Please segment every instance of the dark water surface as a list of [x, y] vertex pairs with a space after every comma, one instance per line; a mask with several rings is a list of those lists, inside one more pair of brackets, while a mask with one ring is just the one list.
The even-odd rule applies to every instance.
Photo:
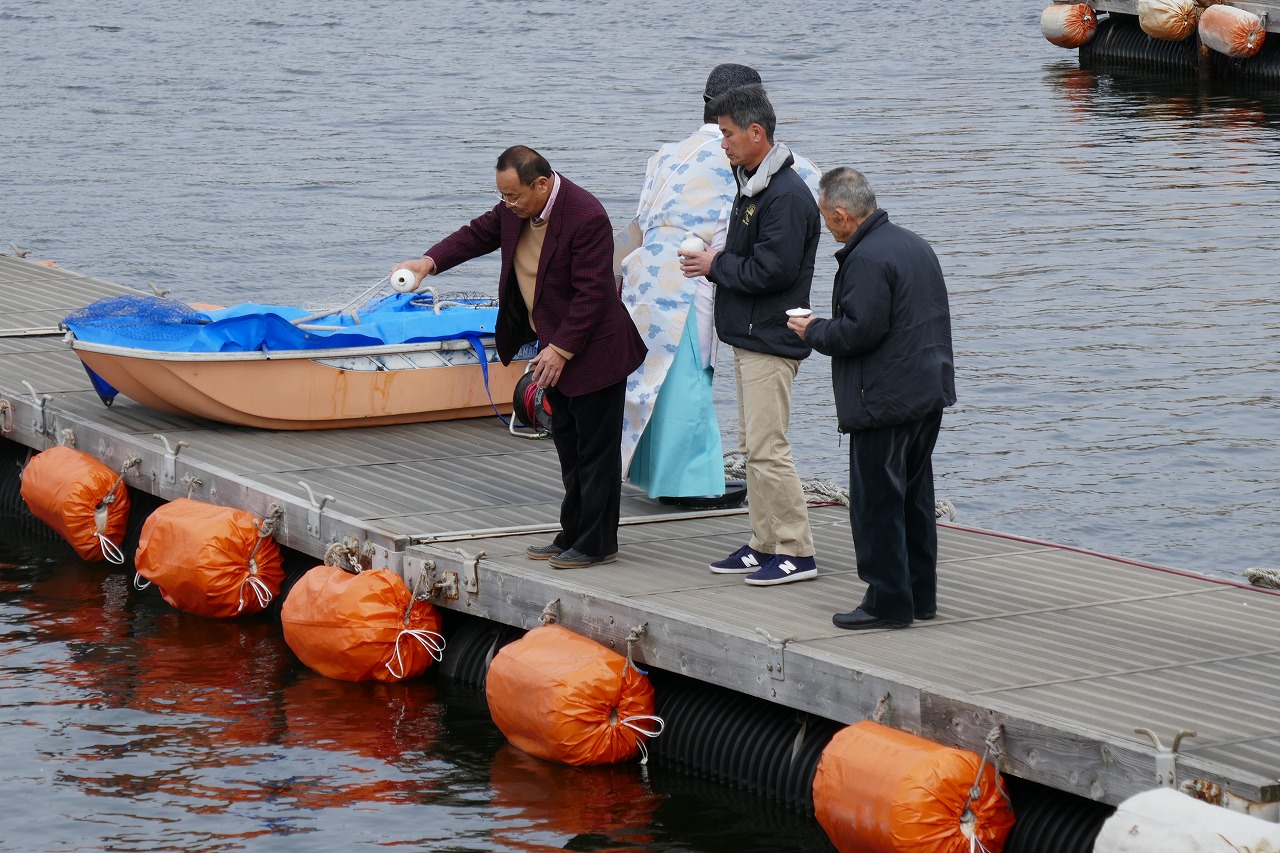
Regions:
[[[631, 216], [649, 154], [699, 125], [703, 78], [718, 61], [748, 62], [761, 70], [781, 116], [778, 137], [825, 168], [848, 163], [866, 172], [893, 218], [933, 242], [948, 276], [954, 317], [960, 402], [947, 416], [936, 459], [940, 496], [955, 502], [961, 522], [1217, 575], [1280, 564], [1280, 384], [1279, 95], [1089, 69], [1038, 35], [1039, 2], [847, 4], [809, 0], [744, 12], [742, 3], [413, 2], [152, 4], [125, 0], [0, 2], [0, 246], [14, 242], [74, 270], [191, 300], [314, 303], [357, 291], [482, 210], [491, 200], [493, 159], [507, 144], [526, 142], [600, 197], [619, 226]], [[605, 778], [513, 768], [481, 705], [441, 698], [432, 683], [387, 687], [332, 684], [300, 670], [269, 624], [212, 624], [130, 598], [125, 577], [13, 550], [0, 574], [0, 850], [138, 850], [335, 849], [372, 845], [430, 849], [806, 850], [792, 829], [765, 830], [699, 792], [670, 795], [632, 769]], [[801, 368], [793, 433], [803, 476], [845, 481], [846, 447], [836, 436], [826, 360], [816, 356]], [[438, 283], [492, 289], [497, 264], [484, 258]], [[814, 305], [827, 308], [835, 245], [823, 243]], [[731, 381], [721, 373], [722, 428], [734, 432]], [[530, 789], [529, 773], [552, 774]]]

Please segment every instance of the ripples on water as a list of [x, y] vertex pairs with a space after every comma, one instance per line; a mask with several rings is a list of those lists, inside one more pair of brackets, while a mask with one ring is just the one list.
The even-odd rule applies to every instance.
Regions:
[[[430, 2], [184, 4], [17, 0], [0, 8], [6, 48], [0, 52], [0, 245], [13, 241], [75, 270], [193, 300], [305, 302], [359, 289], [480, 211], [490, 198], [493, 159], [508, 144], [527, 141], [600, 197], [618, 225], [630, 217], [649, 154], [697, 126], [704, 75], [718, 61], [746, 61], [761, 69], [780, 112], [779, 137], [826, 167], [847, 163], [866, 171], [893, 218], [935, 244], [952, 290], [960, 402], [947, 416], [936, 459], [939, 487], [967, 523], [1202, 571], [1235, 575], [1247, 565], [1278, 565], [1277, 353], [1280, 333], [1274, 212], [1280, 176], [1277, 96], [1086, 68], [1038, 35], [1039, 3], [997, 0], [975, 10], [928, 0], [876, 5], [800, 0], [763, 17], [721, 0], [702, 4]], [[586, 777], [532, 765], [501, 749], [482, 706], [439, 698], [430, 682], [396, 687], [333, 684], [300, 671], [268, 624], [219, 625], [132, 602], [124, 578], [74, 564], [35, 561], [0, 568], [0, 727], [4, 727], [0, 850], [70, 849], [179, 850], [285, 849], [294, 833], [315, 850], [390, 843], [417, 849], [513, 849], [569, 844], [574, 849], [807, 849], [794, 830], [758, 828], [759, 803], [733, 812], [696, 791], [665, 798], [633, 774]], [[803, 475], [844, 481], [846, 445], [836, 437], [826, 361], [813, 357], [801, 370], [793, 432]], [[834, 244], [824, 243], [814, 304], [827, 308]], [[497, 263], [485, 258], [454, 282], [492, 287]], [[720, 381], [722, 423], [734, 427], [730, 382]], [[539, 800], [540, 791], [587, 788], [583, 794]]]
[[[934, 242], [948, 275], [955, 319], [960, 402], [947, 418], [937, 457], [940, 492], [957, 504], [962, 522], [1212, 573], [1280, 562], [1273, 520], [1280, 508], [1276, 416], [1280, 314], [1274, 288], [1280, 256], [1271, 222], [1280, 175], [1276, 93], [1235, 91], [1080, 68], [1074, 53], [1049, 46], [1038, 34], [1039, 5], [1014, 0], [984, 4], [981, 16], [927, 0], [871, 7], [805, 0], [770, 18], [767, 36], [733, 4], [595, 3], [366, 3], [355, 16], [348, 7], [232, 2], [173, 15], [164, 6], [109, 0], [84, 13], [66, 3], [18, 2], [0, 12], [9, 35], [3, 59], [6, 169], [0, 235], [76, 269], [141, 287], [153, 282], [184, 298], [299, 302], [357, 289], [477, 213], [490, 198], [493, 158], [506, 144], [526, 140], [599, 195], [618, 224], [630, 217], [648, 154], [697, 125], [705, 71], [717, 61], [749, 61], [760, 68], [779, 108], [781, 138], [826, 167], [848, 162], [866, 171], [893, 218]], [[804, 476], [846, 480], [846, 447], [836, 438], [826, 360], [815, 357], [802, 369], [794, 434]], [[492, 287], [497, 262], [483, 258], [452, 281]], [[825, 308], [833, 266], [825, 243], [814, 300]], [[733, 432], [732, 383], [720, 382], [725, 432]]]
[[598, 768], [570, 768], [535, 759], [508, 745], [490, 720], [483, 694], [428, 677], [401, 684], [347, 683], [316, 676], [295, 660], [273, 620], [218, 621], [175, 612], [154, 591], [132, 592], [129, 575], [8, 545], [0, 551], [0, 851], [112, 850], [119, 851], [347, 850], [363, 846], [456, 851], [697, 851], [763, 850], [796, 853], [828, 848], [817, 824], [754, 797], [647, 771], [634, 763]]

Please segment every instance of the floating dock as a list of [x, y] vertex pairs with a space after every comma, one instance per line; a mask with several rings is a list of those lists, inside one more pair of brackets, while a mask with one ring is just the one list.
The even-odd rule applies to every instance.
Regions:
[[[1280, 83], [1280, 0], [1231, 0], [1227, 5], [1257, 16], [1261, 45], [1256, 54], [1246, 57], [1232, 57], [1212, 50], [1194, 29], [1187, 37], [1175, 41], [1152, 37], [1140, 25], [1139, 0], [1089, 0], [1088, 5], [1097, 16], [1096, 34], [1078, 48], [1082, 64], [1089, 66], [1114, 64], [1154, 69], [1180, 76], [1230, 79], [1245, 82]], [[1066, 0], [1054, 0], [1054, 5], [1064, 5]], [[1188, 0], [1190, 8], [1199, 8]]]
[[[279, 544], [320, 559], [332, 542], [356, 549], [363, 563], [433, 584], [437, 606], [524, 628], [539, 625], [545, 615], [642, 663], [845, 724], [877, 716], [888, 725], [981, 754], [994, 733], [1003, 772], [1109, 805], [1172, 780], [1205, 800], [1275, 821], [1280, 815], [1280, 597], [1267, 591], [1027, 539], [948, 524], [940, 525], [939, 618], [902, 630], [848, 632], [832, 627], [831, 614], [852, 608], [862, 599], [845, 508], [811, 507], [820, 571], [818, 580], [771, 588], [750, 588], [737, 576], [711, 575], [706, 564], [737, 548], [750, 534], [745, 510], [679, 511], [625, 487], [618, 563], [563, 572], [523, 557], [525, 546], [545, 543], [555, 528], [562, 489], [553, 445], [512, 436], [496, 418], [312, 432], [265, 431], [172, 417], [121, 398], [106, 409], [56, 328], [64, 315], [101, 297], [135, 291], [105, 281], [10, 256], [0, 258], [0, 433], [35, 451], [68, 442], [119, 470], [130, 455], [142, 460], [124, 475], [127, 485], [166, 500], [187, 496], [264, 515], [280, 508]], [[1175, 756], [1169, 748], [1182, 731], [1192, 731]]]

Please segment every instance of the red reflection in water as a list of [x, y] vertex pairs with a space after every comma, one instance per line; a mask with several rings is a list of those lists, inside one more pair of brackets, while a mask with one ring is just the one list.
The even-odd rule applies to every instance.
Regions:
[[625, 851], [644, 850], [654, 840], [647, 828], [652, 826], [654, 815], [663, 798], [651, 789], [638, 762], [577, 768], [542, 760], [507, 744], [496, 752], [490, 769], [494, 806], [512, 810], [500, 828], [495, 828], [494, 837], [514, 851], [563, 850], [567, 839], [590, 835], [590, 850]]

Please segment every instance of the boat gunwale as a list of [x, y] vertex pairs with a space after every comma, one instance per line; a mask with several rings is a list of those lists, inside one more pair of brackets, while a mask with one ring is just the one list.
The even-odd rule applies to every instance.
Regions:
[[[465, 339], [452, 339], [401, 344], [386, 344], [337, 348], [206, 352], [155, 350], [82, 341], [69, 331], [65, 340], [72, 350], [80, 350], [107, 355], [158, 361], [193, 362], [265, 361], [288, 359], [319, 360], [352, 357], [368, 357], [426, 352], [473, 350], [472, 342]], [[494, 347], [494, 337], [480, 335], [479, 339], [486, 349]]]

